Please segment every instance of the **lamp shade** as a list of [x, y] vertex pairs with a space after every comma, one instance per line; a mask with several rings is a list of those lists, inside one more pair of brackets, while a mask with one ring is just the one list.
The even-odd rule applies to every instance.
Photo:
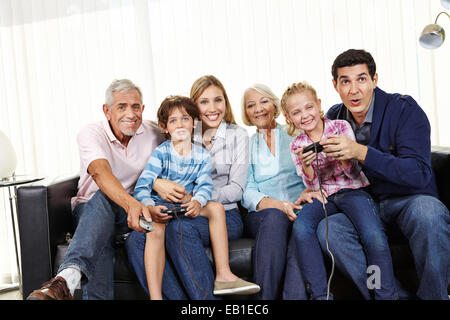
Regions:
[[17, 159], [15, 151], [10, 141], [6, 135], [0, 130], [0, 179], [4, 178], [9, 177], [13, 174], [16, 168], [17, 164]]
[[429, 24], [423, 30], [419, 39], [419, 44], [420, 42], [421, 46], [427, 49], [435, 49], [441, 46], [443, 43], [445, 39], [445, 31], [440, 25], [436, 24]]

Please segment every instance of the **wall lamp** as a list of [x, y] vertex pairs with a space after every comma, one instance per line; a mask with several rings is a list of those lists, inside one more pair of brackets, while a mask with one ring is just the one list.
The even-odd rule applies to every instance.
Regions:
[[[426, 26], [422, 32], [420, 37], [419, 42], [421, 46], [427, 49], [435, 49], [440, 47], [443, 43], [445, 39], [445, 30], [441, 26], [436, 23], [440, 15], [443, 14], [447, 15], [450, 18], [449, 14], [445, 12], [440, 12], [437, 16], [434, 24], [430, 24]], [[450, 0], [440, 0], [443, 6], [448, 9], [450, 8]]]

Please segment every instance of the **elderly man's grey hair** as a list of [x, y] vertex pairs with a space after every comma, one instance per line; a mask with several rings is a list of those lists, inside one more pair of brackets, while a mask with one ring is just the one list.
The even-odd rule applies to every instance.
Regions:
[[110, 108], [114, 101], [113, 93], [116, 92], [128, 92], [128, 91], [136, 89], [137, 90], [139, 94], [141, 99], [141, 104], [143, 100], [143, 98], [142, 93], [139, 87], [134, 84], [133, 82], [127, 79], [121, 79], [117, 80], [116, 78], [110, 85], [106, 91], [105, 96], [105, 103], [108, 107], [108, 109]]

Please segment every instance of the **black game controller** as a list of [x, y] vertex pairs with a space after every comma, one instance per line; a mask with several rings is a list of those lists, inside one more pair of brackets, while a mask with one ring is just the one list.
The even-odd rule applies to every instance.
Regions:
[[323, 146], [318, 142], [311, 144], [304, 148], [303, 152], [302, 152], [303, 154], [308, 152], [311, 151], [317, 151], [317, 153], [321, 152], [323, 150]]
[[165, 213], [171, 216], [174, 216], [183, 215], [187, 212], [187, 208], [183, 207], [175, 207], [165, 210], [161, 210], [161, 213]]
[[140, 227], [147, 231], [148, 232], [150, 232], [154, 230], [154, 227], [152, 222], [148, 222], [145, 218], [146, 217], [140, 216], [139, 219], [139, 223]]

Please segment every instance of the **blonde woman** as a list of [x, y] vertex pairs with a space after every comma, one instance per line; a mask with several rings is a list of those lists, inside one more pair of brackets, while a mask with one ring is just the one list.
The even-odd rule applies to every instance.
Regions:
[[[248, 166], [248, 134], [246, 130], [236, 125], [228, 97], [223, 85], [215, 76], [207, 75], [201, 77], [194, 82], [191, 88], [190, 98], [196, 103], [200, 116], [200, 120], [196, 126], [193, 138], [195, 144], [203, 146], [209, 152], [212, 162], [211, 174], [214, 186], [211, 201], [222, 204], [225, 216], [228, 239], [232, 240], [240, 238], [243, 233], [243, 223], [238, 207], [238, 203], [241, 199], [245, 185]], [[166, 244], [167, 256], [166, 267], [163, 282], [163, 292], [168, 298], [215, 299], [214, 293], [226, 294], [247, 293], [254, 293], [259, 291], [259, 286], [249, 283], [243, 285], [247, 289], [242, 291], [234, 284], [239, 279], [230, 278], [218, 283], [214, 281], [215, 275], [204, 248], [210, 245], [210, 236], [207, 219], [200, 216], [194, 219], [173, 219], [166, 229]], [[190, 196], [182, 186], [167, 180], [157, 180], [158, 193], [164, 201], [179, 203], [187, 200]], [[127, 241], [130, 261], [135, 269], [143, 288], [147, 287], [143, 271], [143, 259], [135, 253], [142, 249], [145, 238], [136, 233], [132, 233], [133, 241]], [[175, 283], [172, 276], [175, 270], [182, 284]], [[228, 252], [228, 242], [218, 244], [227, 249], [219, 251]], [[222, 256], [218, 258], [228, 261], [228, 256]], [[184, 251], [180, 254], [180, 243]]]

